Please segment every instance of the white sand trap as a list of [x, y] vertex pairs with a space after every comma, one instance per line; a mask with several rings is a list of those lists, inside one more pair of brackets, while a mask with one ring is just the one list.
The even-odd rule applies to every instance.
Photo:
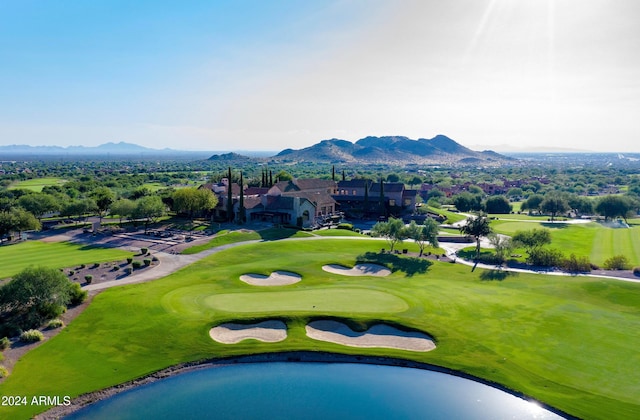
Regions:
[[368, 348], [377, 347], [397, 349], [421, 352], [425, 352], [430, 351], [436, 348], [434, 341], [426, 334], [419, 332], [411, 332], [403, 331], [388, 325], [381, 324], [375, 325], [365, 332], [356, 332], [352, 330], [346, 325], [337, 321], [327, 320], [311, 321], [306, 327], [306, 335], [313, 339], [354, 347], [364, 347]]
[[247, 339], [254, 339], [265, 342], [277, 342], [285, 340], [287, 336], [287, 329], [284, 322], [275, 320], [268, 320], [254, 324], [247, 324], [225, 323], [211, 329], [209, 334], [212, 339], [223, 344], [234, 344]]
[[322, 270], [335, 274], [350, 276], [376, 276], [383, 277], [391, 274], [391, 270], [381, 265], [369, 263], [364, 263], [360, 264], [356, 264], [352, 269], [341, 265], [331, 264], [322, 266]]
[[283, 271], [276, 271], [267, 276], [256, 274], [246, 274], [240, 276], [240, 280], [251, 285], [258, 286], [278, 286], [294, 284], [301, 280], [301, 276], [294, 273]]

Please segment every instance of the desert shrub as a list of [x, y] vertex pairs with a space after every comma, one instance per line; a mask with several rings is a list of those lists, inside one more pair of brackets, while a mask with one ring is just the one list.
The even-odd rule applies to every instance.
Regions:
[[156, 262], [160, 260], [155, 256], [153, 256], [152, 259], [152, 261]]
[[133, 270], [132, 267], [126, 267], [124, 270], [127, 275], [130, 275], [131, 274]]
[[112, 270], [114, 271], [118, 271], [120, 268], [120, 267], [116, 265], [117, 266], [114, 266]]
[[86, 264], [81, 264], [80, 267], [80, 269], [82, 269], [86, 268]]
[[608, 270], [622, 270], [629, 269], [630, 265], [627, 257], [623, 255], [617, 255], [607, 259], [604, 263], [604, 268]]
[[8, 376], [9, 374], [8, 370], [3, 366], [0, 366], [0, 378], [4, 378]]
[[130, 264], [133, 262], [133, 257], [128, 257], [127, 259], [127, 263]]
[[339, 225], [338, 223], [337, 229], [352, 230], [353, 230], [353, 224], [349, 223], [340, 223]]
[[77, 305], [85, 301], [86, 297], [87, 299], [88, 292], [82, 289], [79, 283], [73, 283], [70, 287], [70, 305]]
[[0, 339], [0, 351], [7, 349], [10, 345], [11, 343], [8, 337], [4, 337]]
[[574, 273], [583, 272], [587, 272], [591, 271], [591, 264], [588, 258], [583, 256], [579, 257], [572, 253], [568, 258], [563, 259], [561, 265], [562, 269]]
[[637, 276], [640, 276], [640, 266], [637, 266], [633, 268], [633, 274]]
[[26, 331], [25, 331], [20, 334], [20, 341], [27, 343], [31, 343], [41, 341], [44, 339], [44, 335], [39, 330], [31, 329]]
[[92, 282], [93, 276], [91, 275], [85, 275], [84, 278], [87, 284], [91, 284]]
[[151, 262], [151, 259], [144, 259], [143, 262], [145, 266], [150, 266]]
[[60, 319], [58, 318], [50, 320], [47, 324], [47, 328], [52, 329], [60, 328], [64, 326], [65, 325], [63, 321]]
[[529, 252], [529, 256], [527, 258], [527, 262], [535, 266], [548, 267], [553, 267], [560, 266], [562, 263], [564, 258], [562, 252], [556, 249], [537, 248], [539, 249], [534, 249]]
[[132, 262], [132, 268], [135, 269], [140, 269], [142, 266], [142, 262], [138, 260], [136, 260]]
[[93, 263], [92, 268], [96, 268], [100, 267], [100, 263]]
[[70, 270], [68, 274], [69, 276], [73, 276], [75, 273], [75, 271], [74, 270]]
[[146, 248], [141, 248], [141, 255], [146, 255], [148, 252], [148, 248], [144, 247]]

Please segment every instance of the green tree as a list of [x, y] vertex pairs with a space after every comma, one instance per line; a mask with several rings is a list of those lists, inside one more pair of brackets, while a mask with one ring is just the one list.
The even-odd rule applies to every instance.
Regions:
[[404, 225], [401, 219], [391, 218], [386, 222], [377, 222], [372, 228], [371, 232], [373, 236], [385, 238], [389, 244], [391, 253], [393, 251], [396, 244], [403, 241], [406, 232], [404, 228]]
[[30, 212], [39, 220], [47, 213], [58, 211], [60, 207], [59, 202], [56, 197], [49, 194], [37, 193], [27, 194], [20, 197], [17, 202], [19, 206]]
[[481, 215], [477, 217], [470, 217], [466, 219], [466, 223], [460, 227], [461, 233], [471, 236], [476, 240], [476, 261], [479, 257], [480, 253], [480, 246], [481, 238], [489, 235], [492, 231], [489, 220], [484, 216]]
[[176, 190], [173, 194], [173, 207], [175, 211], [188, 214], [190, 218], [193, 218], [195, 213], [206, 212], [212, 209], [216, 206], [218, 201], [216, 196], [211, 190], [204, 188], [194, 188], [183, 188]]
[[529, 213], [536, 212], [540, 212], [540, 205], [544, 200], [544, 196], [538, 194], [534, 194], [530, 196], [524, 201], [521, 207], [522, 210], [528, 210]]
[[627, 218], [634, 208], [635, 204], [633, 200], [629, 197], [616, 195], [608, 195], [599, 199], [595, 207], [597, 213], [604, 216], [606, 220], [621, 217], [627, 222]]
[[20, 329], [38, 328], [45, 321], [56, 317], [63, 313], [66, 306], [70, 301], [72, 284], [63, 273], [56, 269], [44, 267], [28, 267], [14, 277], [12, 281], [0, 288], [0, 319], [4, 320], [1, 329], [6, 330], [11, 329], [15, 330]]
[[552, 222], [555, 218], [559, 213], [560, 214], [567, 212], [570, 208], [568, 203], [566, 199], [559, 195], [555, 195], [546, 196], [540, 205], [540, 209], [545, 213], [550, 214]]
[[121, 226], [123, 218], [130, 218], [133, 214], [135, 210], [136, 206], [135, 202], [131, 200], [127, 199], [119, 199], [112, 204], [110, 208], [110, 214], [119, 216], [119, 223]]
[[155, 195], [153, 196], [146, 196], [136, 200], [136, 206], [134, 210], [133, 217], [137, 219], [144, 219], [145, 233], [148, 233], [148, 227], [150, 223], [155, 223], [158, 219], [166, 214], [165, 206], [160, 197]]
[[509, 214], [512, 210], [512, 206], [509, 202], [507, 198], [501, 195], [492, 196], [487, 199], [485, 205], [485, 209], [487, 213], [496, 214]]
[[115, 200], [115, 194], [107, 187], [102, 186], [93, 191], [91, 195], [95, 201], [99, 217], [101, 223], [102, 219], [112, 204]]
[[30, 230], [39, 230], [41, 227], [41, 223], [37, 220], [33, 214], [19, 207], [14, 207], [7, 211], [0, 212], [0, 238], [2, 238], [14, 231], [20, 232]]
[[531, 254], [533, 251], [551, 243], [551, 233], [549, 229], [531, 229], [533, 230], [521, 231], [516, 231], [512, 238], [515, 243], [522, 246], [526, 248], [528, 253]]
[[[243, 224], [246, 220], [246, 211], [244, 205], [244, 188], [243, 173], [241, 170], [240, 174], [240, 178], [239, 182], [240, 186], [239, 203], [238, 212], [238, 222], [239, 224]], [[332, 169], [333, 173], [334, 178], [335, 176], [335, 168]]]
[[414, 220], [406, 227], [405, 236], [409, 239], [413, 239], [419, 247], [420, 251], [419, 256], [423, 255], [425, 247], [427, 243], [434, 247], [438, 247], [438, 242], [437, 238], [438, 230], [438, 223], [428, 217], [423, 225], [418, 225]]
[[284, 170], [280, 170], [275, 176], [278, 182], [279, 181], [288, 181], [293, 180], [293, 176], [291, 174]]
[[493, 246], [496, 258], [499, 262], [501, 264], [505, 262], [507, 257], [511, 252], [513, 250], [514, 246], [512, 239], [506, 236], [493, 233], [490, 233], [488, 236], [489, 243]]

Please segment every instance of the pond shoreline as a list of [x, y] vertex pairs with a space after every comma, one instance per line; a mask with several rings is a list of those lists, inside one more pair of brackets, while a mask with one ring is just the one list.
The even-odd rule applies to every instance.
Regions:
[[166, 368], [150, 374], [118, 385], [84, 394], [72, 399], [70, 405], [54, 407], [33, 417], [41, 420], [58, 419], [77, 411], [91, 404], [107, 399], [123, 392], [177, 375], [197, 370], [227, 366], [242, 363], [296, 362], [311, 363], [346, 363], [367, 364], [410, 368], [434, 371], [459, 377], [487, 385], [528, 401], [534, 402], [543, 408], [568, 419], [576, 419], [578, 418], [495, 382], [490, 381], [459, 371], [431, 364], [389, 357], [376, 356], [353, 355], [334, 353], [306, 351], [292, 351], [290, 352], [266, 353], [205, 360], [184, 363]]

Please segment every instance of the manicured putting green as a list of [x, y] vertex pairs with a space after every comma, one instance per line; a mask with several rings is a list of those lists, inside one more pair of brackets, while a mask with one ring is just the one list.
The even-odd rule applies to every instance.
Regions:
[[162, 303], [165, 308], [173, 312], [188, 316], [198, 316], [212, 309], [222, 311], [237, 313], [281, 312], [294, 311], [320, 311], [324, 313], [340, 312], [365, 313], [398, 313], [406, 310], [410, 307], [403, 299], [385, 292], [356, 287], [352, 288], [322, 288], [310, 290], [296, 290], [257, 293], [233, 293], [217, 294], [211, 289], [207, 292], [205, 284], [199, 286], [180, 288], [169, 293], [163, 297]]

